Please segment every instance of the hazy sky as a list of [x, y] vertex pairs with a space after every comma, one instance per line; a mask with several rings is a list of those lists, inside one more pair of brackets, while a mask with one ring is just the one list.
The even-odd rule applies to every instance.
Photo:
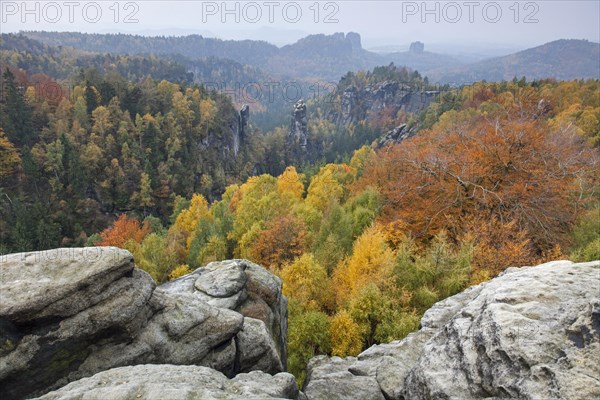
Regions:
[[279, 45], [291, 42], [310, 33], [357, 32], [362, 35], [364, 48], [387, 45], [403, 46], [419, 39], [427, 44], [444, 44], [523, 48], [562, 38], [574, 38], [600, 41], [600, 1], [427, 1], [226, 1], [84, 1], [77, 0], [55, 1], [14, 1], [0, 0], [1, 20], [1, 31], [37, 30], [138, 33], [146, 35], [199, 33], [207, 36], [238, 39], [244, 38], [268, 40]]

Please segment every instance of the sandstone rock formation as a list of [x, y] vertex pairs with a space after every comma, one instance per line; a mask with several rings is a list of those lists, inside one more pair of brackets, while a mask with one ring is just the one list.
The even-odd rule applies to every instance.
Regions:
[[424, 43], [420, 42], [421, 41], [412, 42], [409, 48], [409, 52], [412, 53], [420, 54], [424, 52]]
[[385, 110], [393, 110], [392, 116], [401, 111], [408, 113], [417, 113], [427, 108], [440, 94], [436, 91], [424, 91], [419, 87], [403, 82], [392, 80], [386, 80], [360, 89], [353, 85], [348, 86], [340, 95], [340, 111], [332, 110], [327, 118], [338, 126], [347, 125], [364, 120], [374, 120]]
[[315, 357], [309, 362], [304, 392], [300, 392], [292, 375], [282, 372], [286, 356], [287, 302], [281, 293], [281, 281], [262, 268], [243, 259], [212, 263], [172, 282], [157, 287], [147, 273], [135, 268], [130, 252], [114, 248], [100, 247], [17, 254], [0, 257], [0, 399], [17, 399], [42, 395], [42, 399], [253, 399], [358, 399], [362, 400], [477, 399], [573, 400], [600, 398], [600, 266], [600, 262], [574, 264], [564, 260], [533, 267], [510, 268], [500, 276], [433, 305], [421, 319], [420, 329], [403, 340], [371, 347], [356, 357]]
[[291, 142], [295, 144], [299, 145], [302, 151], [306, 150], [307, 143], [308, 139], [307, 118], [307, 110], [305, 102], [303, 100], [299, 100], [294, 106], [290, 122], [290, 129], [288, 135]]
[[392, 145], [397, 144], [411, 137], [415, 134], [415, 129], [411, 128], [408, 128], [407, 124], [402, 124], [389, 131], [377, 141], [377, 148], [380, 148]]
[[228, 376], [259, 369], [275, 374], [284, 370], [287, 327], [287, 301], [281, 293], [281, 280], [256, 265], [242, 260], [214, 263], [168, 284], [157, 287], [148, 274], [135, 268], [130, 252], [110, 247], [97, 247], [14, 254], [0, 257], [0, 398], [9, 400], [37, 395], [99, 372], [122, 366], [148, 364], [203, 365], [222, 372]]
[[250, 108], [248, 104], [244, 104], [241, 108], [238, 113], [237, 130], [233, 132], [233, 149], [235, 157], [238, 155], [241, 143], [242, 145], [247, 139], [249, 121], [250, 117]]
[[267, 399], [275, 398], [300, 400], [305, 398], [299, 391], [294, 377], [287, 373], [280, 373], [274, 376], [258, 371], [240, 374], [231, 380], [221, 373], [210, 368], [197, 366], [153, 365], [139, 365], [115, 368], [69, 384], [64, 387], [40, 397], [39, 400], [74, 400], [78, 399], [95, 400], [130, 400], [134, 399], [155, 400], [173, 400], [178, 399], [197, 400], [220, 399], [224, 400]]
[[[160, 289], [168, 293], [189, 293], [210, 305], [222, 309], [233, 310], [244, 316], [244, 329], [235, 338], [239, 358], [236, 362], [239, 367], [235, 372], [245, 372], [257, 369], [271, 373], [283, 371], [287, 361], [286, 347], [287, 335], [287, 299], [281, 294], [282, 284], [280, 279], [259, 266], [246, 260], [230, 260], [219, 262], [214, 262], [174, 281], [161, 285]], [[244, 341], [249, 344], [248, 349], [243, 345]]]
[[404, 400], [435, 399], [473, 400], [477, 399], [584, 400], [600, 398], [600, 281], [600, 262], [576, 264], [563, 261], [544, 264], [536, 267], [511, 268], [497, 278], [469, 289], [434, 305], [422, 318], [420, 329], [403, 340], [371, 347], [356, 358], [316, 357], [310, 361], [304, 389], [307, 399], [400, 399]]

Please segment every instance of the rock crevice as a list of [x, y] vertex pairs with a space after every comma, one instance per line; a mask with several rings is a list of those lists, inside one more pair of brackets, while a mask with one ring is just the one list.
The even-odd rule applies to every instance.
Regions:
[[118, 367], [151, 364], [193, 365], [210, 367], [232, 377], [239, 373], [261, 370], [270, 374], [284, 371], [286, 352], [285, 344], [287, 332], [287, 302], [281, 291], [281, 281], [260, 267], [245, 260], [236, 260], [213, 263], [177, 280], [158, 287], [147, 273], [135, 267], [130, 252], [110, 247], [99, 247], [91, 249], [58, 249], [45, 252], [13, 254], [0, 258], [0, 398], [5, 399], [18, 399], [42, 394], [76, 380]]

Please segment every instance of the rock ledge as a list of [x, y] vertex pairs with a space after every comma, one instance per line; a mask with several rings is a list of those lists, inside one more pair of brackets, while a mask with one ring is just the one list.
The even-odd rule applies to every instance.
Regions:
[[574, 264], [568, 261], [558, 261], [534, 267], [510, 268], [497, 278], [469, 289], [434, 305], [422, 318], [420, 330], [409, 335], [403, 340], [371, 347], [355, 358], [317, 357], [310, 361], [304, 389], [308, 399], [396, 399], [400, 400], [439, 399], [475, 400], [480, 399], [569, 400], [600, 398], [600, 270], [600, 262]]

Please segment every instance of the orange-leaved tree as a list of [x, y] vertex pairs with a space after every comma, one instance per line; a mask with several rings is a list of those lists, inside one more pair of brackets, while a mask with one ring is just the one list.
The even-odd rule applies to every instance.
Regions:
[[114, 224], [100, 233], [101, 239], [96, 245], [101, 246], [114, 246], [123, 248], [129, 240], [139, 244], [144, 239], [151, 229], [148, 223], [140, 224], [140, 222], [134, 218], [130, 218], [125, 214], [121, 214]]
[[[358, 191], [368, 186], [376, 187], [384, 197], [383, 222], [403, 225], [411, 235], [421, 242], [427, 242], [438, 232], [445, 230], [451, 239], [458, 241], [467, 232], [480, 225], [488, 226], [476, 233], [489, 235], [488, 239], [475, 236], [476, 241], [490, 242], [490, 238], [511, 239], [516, 252], [522, 252], [523, 258], [511, 257], [511, 263], [522, 263], [555, 247], [568, 243], [570, 230], [597, 183], [593, 173], [598, 164], [598, 152], [584, 143], [580, 136], [569, 130], [550, 131], [543, 119], [532, 110], [518, 109], [517, 103], [506, 109], [497, 104], [485, 104], [486, 109], [474, 113], [469, 109], [470, 118], [456, 118], [460, 122], [440, 124], [398, 145], [381, 150], [377, 159], [370, 163], [354, 189]], [[513, 230], [510, 234], [499, 235], [494, 229]], [[518, 244], [522, 239], [523, 231], [529, 241], [526, 246]], [[503, 267], [494, 265], [495, 272]]]
[[250, 253], [254, 261], [272, 270], [277, 270], [284, 262], [290, 262], [304, 253], [306, 247], [307, 235], [307, 228], [303, 221], [292, 215], [286, 215], [270, 220], [266, 225], [266, 229], [260, 232], [258, 236], [250, 248]]

